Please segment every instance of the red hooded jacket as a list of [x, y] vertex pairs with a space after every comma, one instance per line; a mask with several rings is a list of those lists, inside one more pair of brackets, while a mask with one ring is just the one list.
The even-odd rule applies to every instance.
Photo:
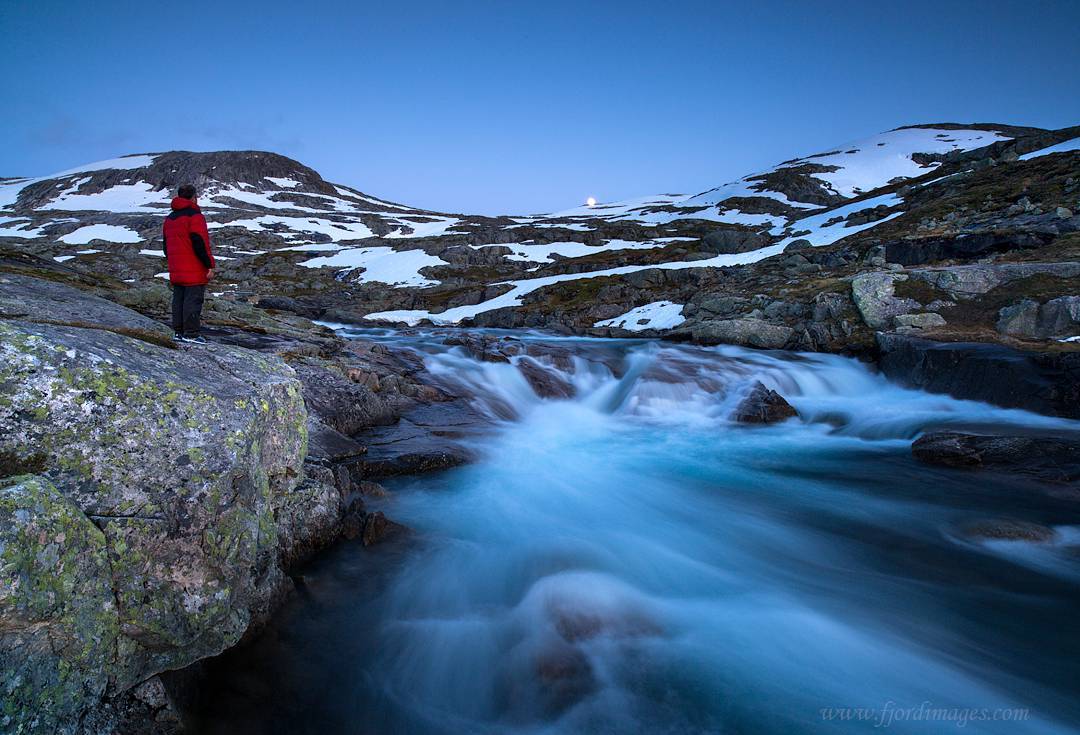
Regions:
[[198, 206], [193, 200], [177, 197], [171, 203], [172, 213], [166, 218], [163, 228], [163, 251], [167, 259], [170, 281], [175, 284], [187, 286], [203, 285], [208, 282], [207, 272], [216, 266], [211, 249], [207, 224]]

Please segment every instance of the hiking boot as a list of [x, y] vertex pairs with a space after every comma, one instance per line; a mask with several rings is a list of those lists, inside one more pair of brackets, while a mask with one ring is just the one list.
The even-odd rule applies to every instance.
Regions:
[[200, 335], [197, 335], [192, 337], [184, 336], [180, 339], [185, 343], [201, 345], [207, 344], [207, 340]]

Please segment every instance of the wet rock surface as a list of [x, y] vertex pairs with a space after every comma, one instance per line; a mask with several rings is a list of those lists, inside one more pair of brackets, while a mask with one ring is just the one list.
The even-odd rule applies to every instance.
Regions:
[[967, 538], [978, 541], [1019, 541], [1037, 543], [1050, 543], [1056, 539], [1057, 533], [1051, 528], [1040, 524], [1012, 519], [988, 519], [967, 524], [960, 529], [960, 533]]
[[932, 432], [917, 439], [912, 445], [913, 457], [924, 462], [957, 468], [993, 470], [1029, 476], [1046, 482], [1070, 484], [1080, 482], [1080, 436], [989, 436], [956, 432]]
[[768, 388], [760, 382], [756, 382], [747, 395], [738, 405], [732, 415], [734, 421], [747, 424], [771, 424], [786, 420], [798, 415], [797, 411], [778, 393]]
[[1080, 352], [1040, 352], [1019, 350], [993, 344], [937, 342], [899, 334], [879, 334], [880, 366], [886, 376], [902, 384], [935, 392], [1053, 415], [1072, 418], [1080, 417]]

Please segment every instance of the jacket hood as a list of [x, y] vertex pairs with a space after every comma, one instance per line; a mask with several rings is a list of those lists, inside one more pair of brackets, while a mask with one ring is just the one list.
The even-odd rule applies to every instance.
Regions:
[[175, 211], [177, 210], [181, 210], [190, 208], [199, 209], [198, 205], [193, 200], [180, 197], [176, 197], [172, 199], [171, 205], [171, 209]]

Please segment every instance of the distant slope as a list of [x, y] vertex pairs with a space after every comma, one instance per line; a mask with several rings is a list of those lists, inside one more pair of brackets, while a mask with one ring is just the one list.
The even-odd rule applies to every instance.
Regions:
[[1075, 146], [1078, 129], [1057, 132], [1004, 125], [943, 123], [897, 129], [820, 153], [785, 161], [772, 168], [697, 194], [664, 194], [540, 215], [493, 217], [433, 212], [391, 202], [324, 179], [315, 170], [284, 156], [262, 151], [172, 152], [131, 155], [87, 165], [43, 177], [0, 180], [0, 240], [76, 268], [92, 267], [131, 282], [164, 274], [159, 245], [160, 221], [178, 184], [192, 181], [198, 188], [221, 262], [219, 288], [224, 292], [259, 292], [271, 278], [276, 290], [354, 301], [353, 309], [374, 319], [455, 323], [502, 307], [514, 307], [532, 292], [569, 281], [608, 276], [620, 277], [650, 269], [716, 268], [757, 263], [782, 253], [788, 246], [822, 247], [890, 222], [906, 213], [911, 189], [981, 166], [1005, 163]]

